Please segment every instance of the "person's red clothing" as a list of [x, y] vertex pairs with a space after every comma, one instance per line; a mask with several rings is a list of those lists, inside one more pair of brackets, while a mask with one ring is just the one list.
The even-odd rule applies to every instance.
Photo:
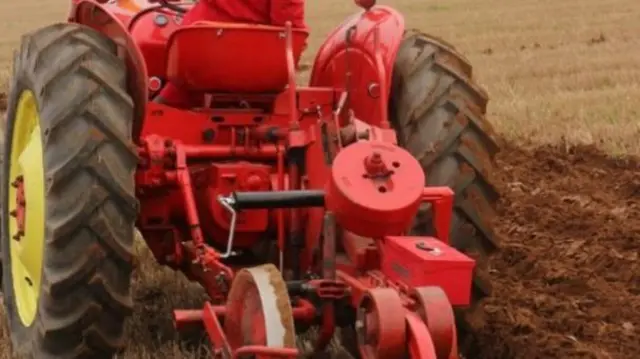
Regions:
[[[183, 27], [199, 21], [209, 21], [243, 23], [248, 23], [279, 26], [283, 26], [289, 20], [294, 28], [305, 28], [304, 15], [304, 0], [199, 0], [184, 16], [182, 22]], [[195, 96], [170, 82], [159, 92], [158, 101], [175, 107], [188, 107], [199, 100], [202, 96]]]
[[293, 27], [301, 28], [305, 27], [304, 20], [304, 0], [201, 0], [186, 14], [183, 20], [183, 24], [187, 25], [196, 21], [213, 21], [247, 23], [251, 23], [280, 26], [284, 26], [287, 21], [291, 21]]

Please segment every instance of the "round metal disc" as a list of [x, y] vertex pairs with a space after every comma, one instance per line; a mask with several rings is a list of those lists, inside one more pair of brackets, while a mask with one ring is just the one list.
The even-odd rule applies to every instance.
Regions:
[[224, 330], [231, 348], [235, 350], [246, 345], [257, 345], [275, 348], [295, 348], [295, 331], [292, 308], [286, 286], [281, 274], [274, 265], [269, 264], [250, 268], [242, 269], [236, 275], [231, 286], [226, 305], [226, 316], [224, 322]]
[[452, 306], [445, 292], [439, 287], [420, 287], [414, 289], [412, 296], [418, 305], [417, 312], [425, 323], [432, 338], [437, 354], [437, 359], [447, 359], [453, 357], [457, 357], [457, 336], [456, 331], [455, 318]]
[[367, 291], [361, 300], [357, 313], [356, 333], [361, 357], [365, 359], [386, 358], [402, 358], [405, 354], [406, 329], [405, 310], [397, 291], [390, 288], [375, 288]]
[[425, 176], [419, 162], [407, 151], [390, 143], [366, 141], [361, 141], [350, 145], [341, 150], [334, 160], [326, 190], [326, 208], [336, 214], [337, 221], [344, 229], [368, 237], [380, 237], [400, 233], [410, 226], [418, 210], [424, 188]]
[[406, 316], [407, 328], [407, 335], [408, 353], [410, 359], [439, 359], [436, 354], [436, 350], [430, 333], [425, 324], [416, 314], [412, 313]]

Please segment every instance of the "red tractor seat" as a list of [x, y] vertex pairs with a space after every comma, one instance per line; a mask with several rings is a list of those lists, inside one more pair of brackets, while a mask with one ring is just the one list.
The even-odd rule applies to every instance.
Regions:
[[[286, 28], [264, 25], [210, 22], [198, 22], [192, 25], [180, 28], [171, 35], [168, 46], [167, 78], [177, 85], [193, 91], [208, 92], [235, 92], [244, 93], [281, 92], [288, 84], [288, 70], [286, 56]], [[308, 31], [304, 29], [292, 29], [292, 39], [294, 60], [296, 68], [300, 57], [306, 46]]]

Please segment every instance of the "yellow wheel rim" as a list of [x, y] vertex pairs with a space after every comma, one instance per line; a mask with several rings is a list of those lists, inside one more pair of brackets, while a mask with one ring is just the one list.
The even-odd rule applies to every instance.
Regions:
[[38, 107], [33, 92], [29, 91], [23, 91], [18, 101], [12, 135], [12, 143], [8, 177], [9, 187], [9, 215], [9, 232], [12, 280], [17, 310], [23, 325], [30, 326], [36, 317], [42, 274], [44, 242], [44, 221], [45, 217], [43, 151]]

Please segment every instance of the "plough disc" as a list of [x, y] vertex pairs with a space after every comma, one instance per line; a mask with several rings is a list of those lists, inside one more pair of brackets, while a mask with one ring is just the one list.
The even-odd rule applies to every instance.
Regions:
[[226, 306], [226, 317], [224, 321], [224, 328], [230, 348], [234, 351], [244, 346], [264, 346], [272, 348], [295, 348], [295, 331], [292, 308], [286, 285], [279, 271], [275, 266], [270, 264], [244, 269], [238, 272], [231, 286]]

